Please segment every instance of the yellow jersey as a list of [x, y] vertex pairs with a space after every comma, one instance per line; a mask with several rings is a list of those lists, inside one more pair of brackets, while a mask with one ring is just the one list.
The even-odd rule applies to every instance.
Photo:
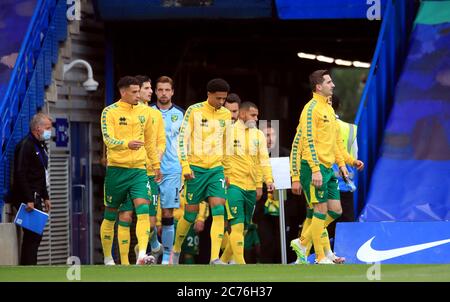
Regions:
[[354, 163], [356, 159], [351, 155], [348, 153], [347, 148], [344, 144], [344, 140], [342, 136], [341, 125], [341, 124], [337, 118], [336, 120], [336, 140], [338, 148], [339, 153], [341, 154], [342, 158], [347, 165], [353, 166]]
[[223, 165], [225, 132], [227, 127], [231, 124], [231, 114], [229, 110], [224, 107], [217, 109], [210, 105], [207, 101], [191, 105], [187, 110], [180, 128], [177, 151], [182, 167], [182, 175], [191, 173], [190, 165], [200, 167], [205, 169], [209, 169]]
[[[165, 128], [164, 121], [162, 115], [162, 113], [158, 110], [151, 107], [149, 107], [151, 113], [152, 123], [155, 128], [156, 138], [156, 146], [158, 154], [158, 158], [161, 160], [166, 148], [166, 143]], [[147, 158], [147, 175], [150, 176], [154, 176], [155, 174], [151, 164], [149, 158]], [[143, 106], [147, 106], [149, 105], [143, 104]]]
[[[338, 126], [333, 108], [328, 103], [328, 98], [313, 92], [313, 97], [305, 106], [301, 113], [299, 126], [297, 130], [296, 139], [294, 139], [293, 150], [296, 149], [295, 153], [290, 157], [306, 159], [313, 173], [320, 170], [319, 165], [321, 164], [330, 169], [335, 162], [340, 166], [345, 165], [343, 158], [338, 148], [337, 141], [337, 134], [339, 130]], [[299, 138], [297, 136], [301, 132]], [[300, 156], [298, 151], [301, 151]]]
[[235, 185], [244, 190], [255, 190], [263, 180], [268, 184], [273, 183], [273, 179], [271, 166], [268, 152], [266, 139], [263, 132], [256, 128], [250, 128], [246, 127], [242, 120], [239, 119], [232, 125], [231, 130], [227, 133], [224, 163], [224, 175], [228, 177], [229, 183]]
[[[290, 161], [291, 175], [292, 181], [300, 181], [300, 174], [302, 147], [301, 141], [302, 131], [299, 123], [297, 128], [295, 137], [292, 145], [290, 157]], [[346, 164], [353, 165], [355, 158], [350, 155], [347, 151], [344, 145], [344, 141], [342, 137], [341, 128], [340, 124], [338, 119], [336, 119], [336, 136], [337, 152], [339, 153], [336, 158], [342, 158]]]
[[[150, 107], [139, 104], [133, 105], [120, 100], [119, 101], [106, 107], [102, 112], [101, 119], [101, 129], [104, 142], [107, 148], [107, 165], [117, 167], [146, 169], [146, 158], [149, 158], [153, 169], [160, 169], [160, 161], [157, 154], [155, 130], [151, 121]], [[133, 140], [144, 141], [144, 147], [137, 150], [129, 150], [128, 143]]]
[[300, 179], [301, 155], [302, 151], [302, 147], [301, 140], [302, 132], [300, 122], [299, 120], [299, 124], [297, 127], [295, 136], [292, 144], [290, 156], [290, 173], [292, 181], [292, 182], [301, 180]]

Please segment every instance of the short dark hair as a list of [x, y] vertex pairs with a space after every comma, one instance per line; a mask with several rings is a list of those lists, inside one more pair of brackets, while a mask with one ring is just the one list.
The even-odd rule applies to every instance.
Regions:
[[151, 80], [148, 76], [144, 75], [136, 75], [135, 77], [138, 81], [139, 82], [139, 86], [142, 87], [143, 83], [148, 82], [152, 83], [151, 82]]
[[340, 98], [336, 95], [333, 94], [331, 98], [332, 105], [332, 109], [333, 108], [335, 112], [339, 109], [340, 102]]
[[330, 74], [328, 70], [317, 70], [313, 72], [312, 72], [309, 77], [310, 85], [313, 92], [317, 91], [316, 90], [316, 85], [321, 84], [324, 82], [324, 78], [322, 78], [326, 75], [330, 75]]
[[173, 80], [170, 77], [166, 76], [160, 76], [156, 81], [156, 82], [155, 86], [156, 85], [159, 83], [169, 83], [171, 85], [172, 89], [174, 88], [174, 84]]
[[248, 109], [253, 108], [258, 109], [257, 105], [251, 102], [247, 101], [240, 104], [239, 109], [240, 110], [250, 110]]
[[125, 76], [121, 78], [120, 78], [117, 84], [118, 88], [120, 89], [124, 88], [128, 88], [131, 85], [139, 85], [139, 81], [134, 77], [130, 76]]
[[235, 93], [229, 93], [225, 101], [227, 103], [237, 103], [239, 105], [241, 104], [241, 100], [239, 96]]
[[220, 78], [216, 78], [209, 81], [207, 85], [207, 91], [211, 93], [220, 92], [227, 92], [227, 94], [230, 90], [230, 87], [228, 83], [224, 80]]

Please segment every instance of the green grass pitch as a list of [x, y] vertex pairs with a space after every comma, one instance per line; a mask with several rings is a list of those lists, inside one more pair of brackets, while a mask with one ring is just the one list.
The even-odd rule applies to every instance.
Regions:
[[[367, 271], [371, 265], [309, 265], [305, 266], [295, 265], [259, 265], [231, 265], [225, 266], [191, 265], [165, 266], [158, 265], [146, 266], [99, 266], [93, 265], [81, 266], [80, 275], [82, 282], [96, 281], [100, 282], [115, 281], [132, 282], [136, 281], [157, 282], [259, 282], [314, 282], [318, 281], [335, 282], [368, 282]], [[426, 281], [441, 282], [450, 282], [450, 265], [393, 265], [385, 264], [380, 266], [380, 274], [382, 282], [400, 281], [405, 282], [422, 282]], [[0, 266], [0, 282], [41, 281], [50, 281], [65, 282], [69, 281], [66, 276], [69, 266], [36, 266], [32, 267], [18, 266]]]

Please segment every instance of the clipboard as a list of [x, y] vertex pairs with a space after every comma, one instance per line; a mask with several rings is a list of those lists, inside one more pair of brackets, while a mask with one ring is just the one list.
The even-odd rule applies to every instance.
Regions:
[[48, 214], [44, 212], [34, 208], [31, 212], [25, 211], [27, 206], [22, 202], [20, 206], [14, 221], [15, 224], [36, 233], [42, 235], [44, 231], [45, 226], [48, 220], [49, 216]]

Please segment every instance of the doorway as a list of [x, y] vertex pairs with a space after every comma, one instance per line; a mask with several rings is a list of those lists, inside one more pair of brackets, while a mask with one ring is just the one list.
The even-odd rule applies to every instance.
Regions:
[[90, 154], [90, 126], [88, 122], [70, 122], [70, 128], [71, 162], [71, 178], [72, 182], [71, 191], [71, 204], [72, 222], [71, 245], [72, 247], [71, 254], [80, 258], [82, 264], [90, 264], [92, 256], [91, 248], [92, 226], [91, 208], [92, 206], [90, 195], [91, 187], [91, 173], [90, 169], [91, 165]]

